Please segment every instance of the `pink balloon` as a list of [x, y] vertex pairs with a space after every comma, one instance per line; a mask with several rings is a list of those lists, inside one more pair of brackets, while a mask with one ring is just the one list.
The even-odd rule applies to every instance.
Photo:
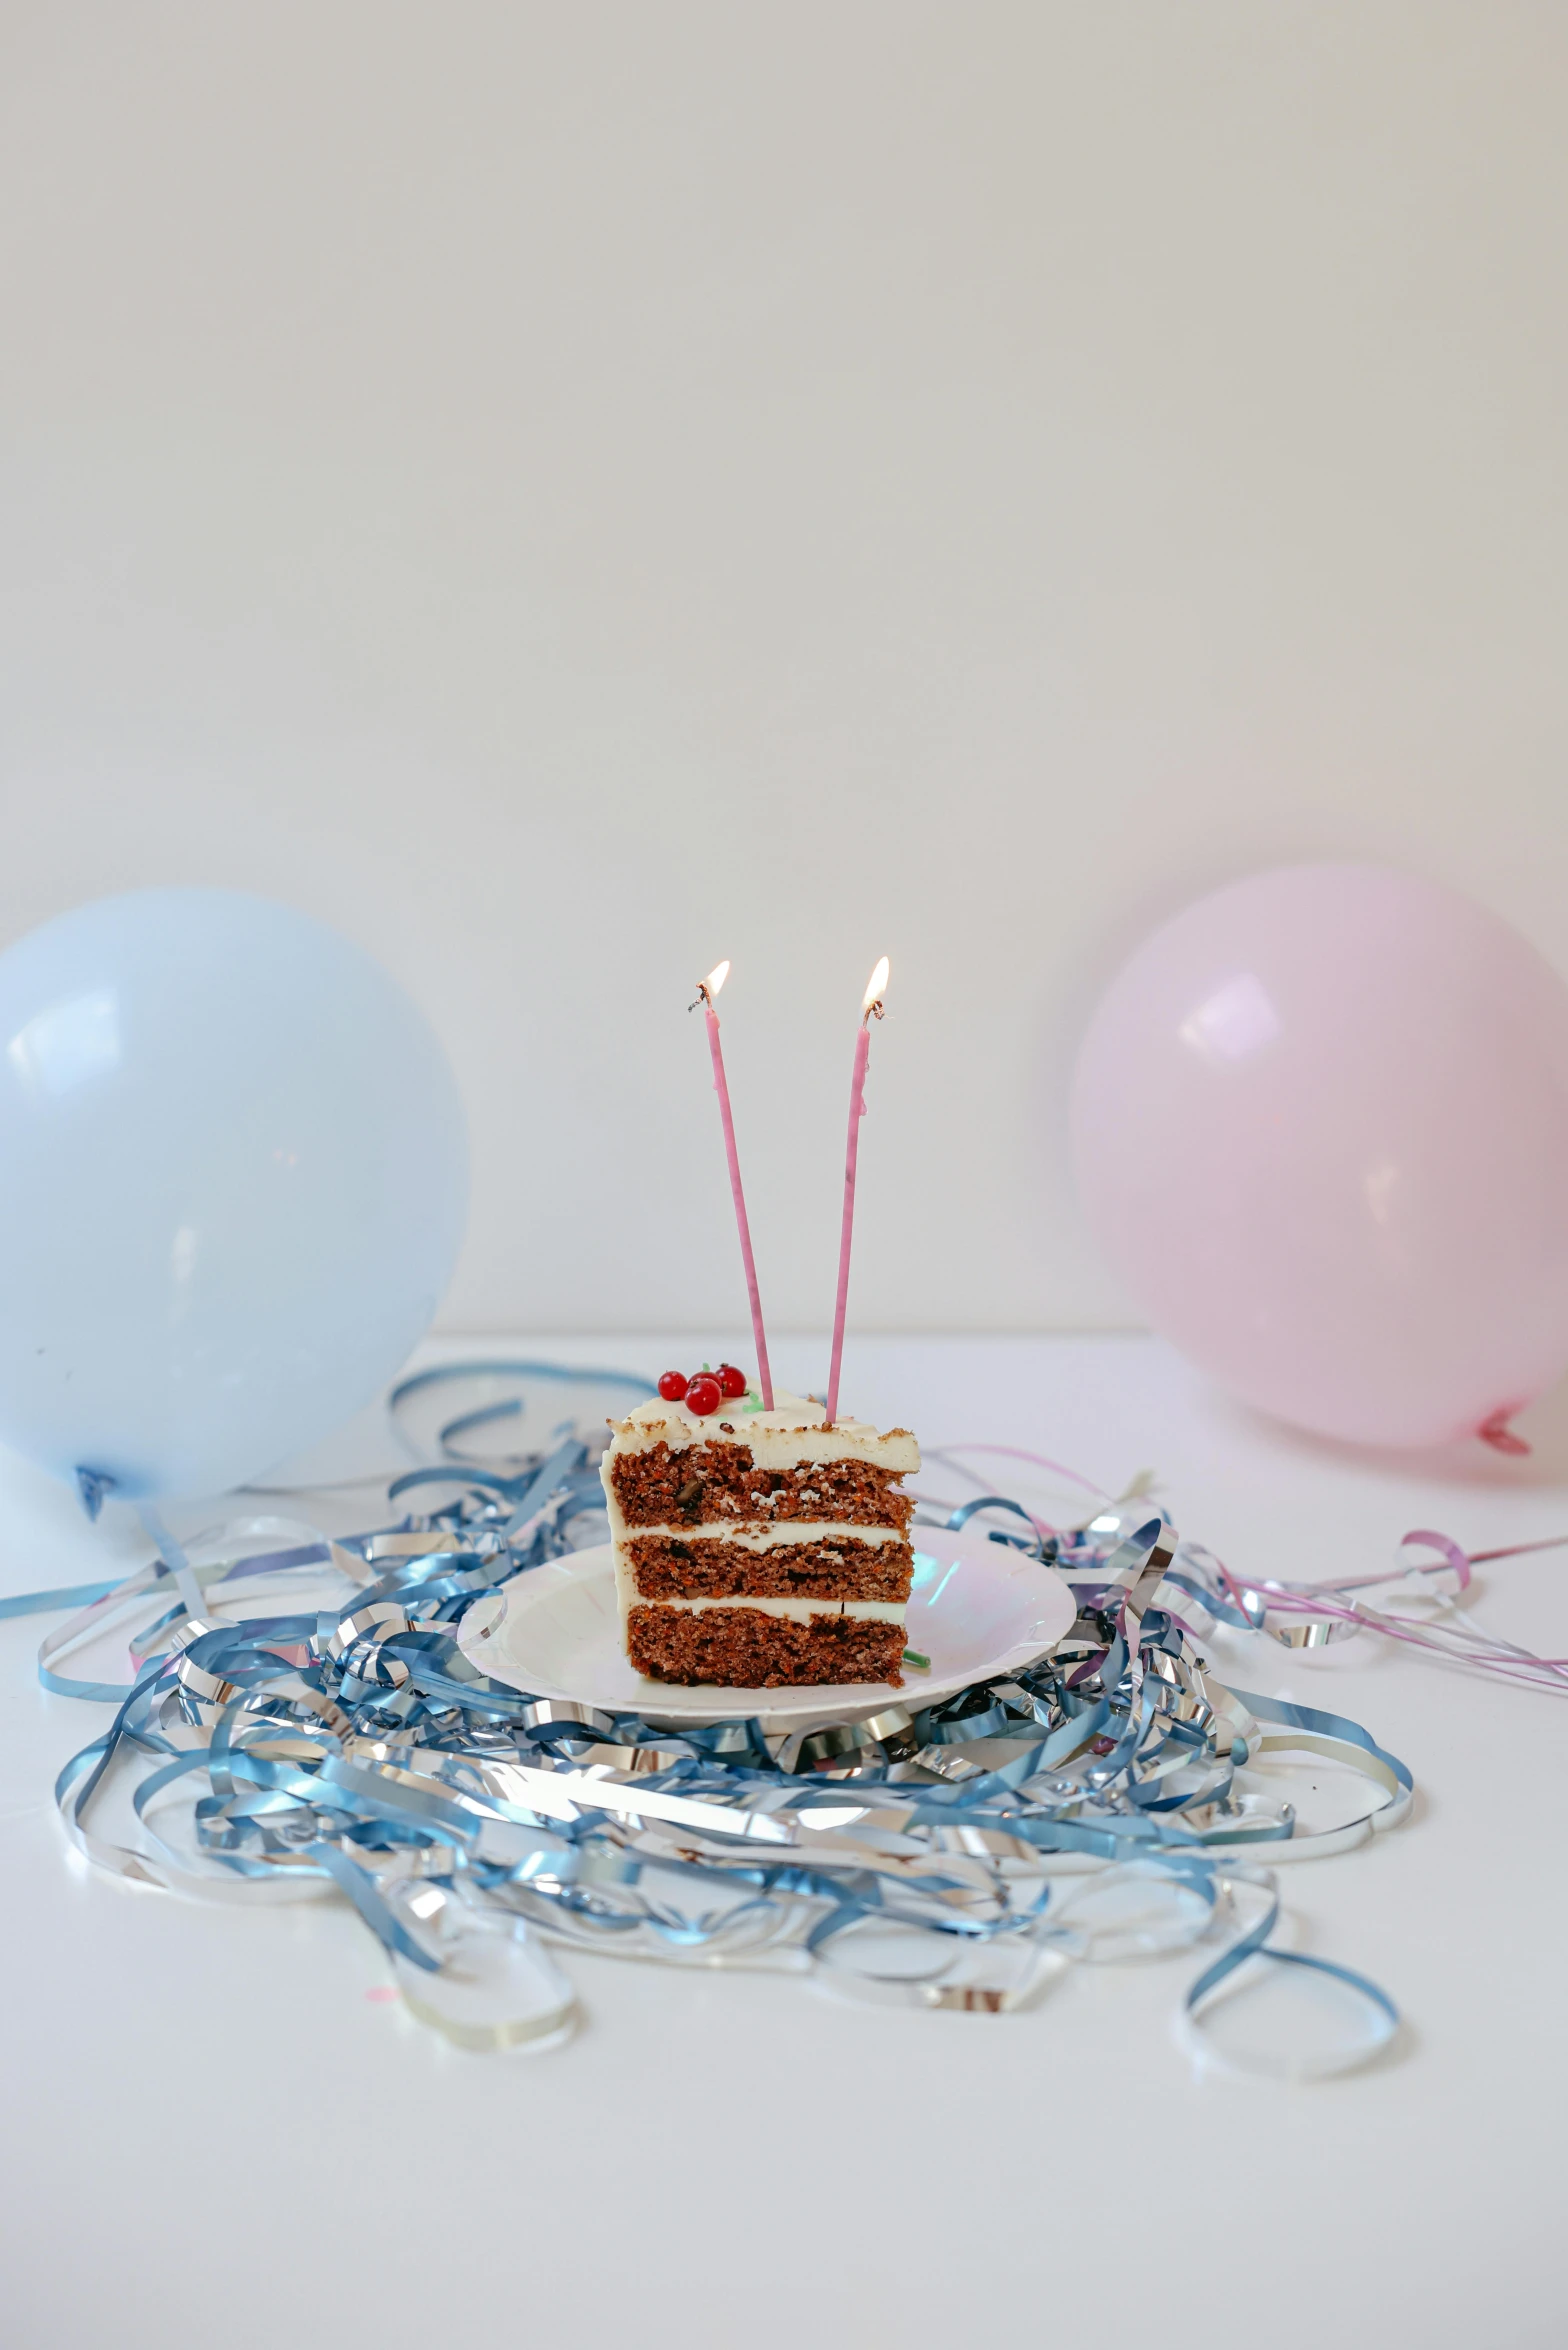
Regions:
[[1108, 1257], [1155, 1328], [1231, 1391], [1281, 1418], [1340, 1439], [1423, 1447], [1475, 1433], [1542, 1392], [1568, 1367], [1568, 987], [1507, 925], [1460, 894], [1391, 869], [1323, 864], [1263, 872], [1192, 904], [1134, 954], [1098, 1008], [1080, 1053], [1071, 1101], [1075, 1157], [1086, 1210]]

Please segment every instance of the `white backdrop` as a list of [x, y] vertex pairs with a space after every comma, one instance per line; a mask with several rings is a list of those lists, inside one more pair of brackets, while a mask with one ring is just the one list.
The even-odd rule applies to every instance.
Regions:
[[726, 1034], [766, 1302], [780, 1328], [821, 1325], [830, 1310], [848, 1060], [861, 985], [884, 949], [895, 976], [873, 1057], [854, 1306], [861, 1328], [1033, 1328], [1126, 1319], [1072, 1209], [1061, 1138], [1064, 1072], [1095, 987], [1164, 907], [1262, 861], [1324, 852], [1384, 855], [1470, 887], [1568, 966], [1563, 814], [1568, 11], [1518, 0], [1112, 0], [599, 0], [572, 7], [515, 0], [275, 0], [266, 8], [9, 0], [0, 15], [0, 941], [90, 893], [169, 879], [255, 886], [330, 917], [402, 973], [449, 1043], [472, 1109], [476, 1211], [448, 1327], [735, 1328], [744, 1310], [692, 978], [731, 955]]

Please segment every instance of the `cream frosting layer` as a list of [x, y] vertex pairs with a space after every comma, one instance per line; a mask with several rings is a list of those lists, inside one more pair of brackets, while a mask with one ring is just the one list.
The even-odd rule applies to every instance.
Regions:
[[699, 1612], [715, 1609], [744, 1608], [804, 1623], [821, 1614], [903, 1623], [907, 1604], [902, 1601], [844, 1601], [789, 1597], [649, 1598], [634, 1595], [631, 1602], [633, 1606]]
[[612, 1421], [611, 1453], [650, 1450], [662, 1442], [677, 1451], [708, 1443], [730, 1443], [747, 1448], [758, 1468], [781, 1469], [809, 1463], [852, 1458], [899, 1475], [919, 1471], [919, 1446], [910, 1430], [879, 1431], [871, 1424], [842, 1418], [827, 1427], [825, 1406], [808, 1399], [777, 1391], [773, 1411], [696, 1416], [684, 1405], [653, 1398], [619, 1422]]
[[783, 1547], [812, 1548], [830, 1540], [849, 1540], [867, 1547], [908, 1542], [908, 1534], [897, 1529], [846, 1523], [791, 1520], [775, 1523], [759, 1523], [755, 1521], [707, 1521], [695, 1524], [626, 1527], [621, 1538], [630, 1541], [648, 1537], [672, 1539], [696, 1548], [705, 1542], [740, 1547], [758, 1554]]

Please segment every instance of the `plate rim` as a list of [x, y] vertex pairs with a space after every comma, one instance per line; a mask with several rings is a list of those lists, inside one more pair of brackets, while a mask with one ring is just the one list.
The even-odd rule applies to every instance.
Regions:
[[[566, 1583], [613, 1571], [613, 1545], [599, 1544], [544, 1562], [498, 1592], [478, 1596], [457, 1627], [457, 1645], [469, 1663], [488, 1677], [543, 1700], [592, 1706], [597, 1711], [634, 1713], [654, 1726], [759, 1720], [765, 1729], [788, 1730], [863, 1719], [896, 1705], [921, 1713], [976, 1681], [996, 1677], [1050, 1653], [1070, 1629], [1077, 1607], [1065, 1578], [1050, 1566], [976, 1531], [918, 1526], [910, 1530], [916, 1550], [921, 1536], [940, 1538], [980, 1564], [1031, 1566], [1047, 1578], [1044, 1589], [1057, 1592], [1068, 1612], [1059, 1629], [1045, 1640], [1013, 1640], [979, 1669], [929, 1678], [911, 1673], [900, 1690], [887, 1683], [785, 1685], [775, 1689], [739, 1690], [715, 1685], [646, 1683], [647, 1701], [609, 1704], [601, 1697], [565, 1688], [552, 1676], [522, 1682], [512, 1670], [497, 1670], [503, 1659], [488, 1646], [520, 1585], [534, 1587], [540, 1605], [551, 1585], [533, 1580], [555, 1569]], [[494, 1597], [503, 1603], [493, 1615], [484, 1602]], [[823, 1692], [830, 1687], [838, 1694], [824, 1705]]]

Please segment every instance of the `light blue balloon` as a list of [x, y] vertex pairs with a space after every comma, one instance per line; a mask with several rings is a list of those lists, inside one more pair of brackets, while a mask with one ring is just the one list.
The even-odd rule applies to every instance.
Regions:
[[463, 1109], [449, 1065], [424, 1016], [373, 959], [328, 927], [282, 904], [222, 890], [159, 888], [93, 902], [46, 924], [0, 955], [0, 1438], [92, 1495], [98, 1479], [129, 1498], [216, 1493], [249, 1480], [328, 1432], [375, 1396], [429, 1324], [454, 1265], [466, 1215], [467, 1155]]

